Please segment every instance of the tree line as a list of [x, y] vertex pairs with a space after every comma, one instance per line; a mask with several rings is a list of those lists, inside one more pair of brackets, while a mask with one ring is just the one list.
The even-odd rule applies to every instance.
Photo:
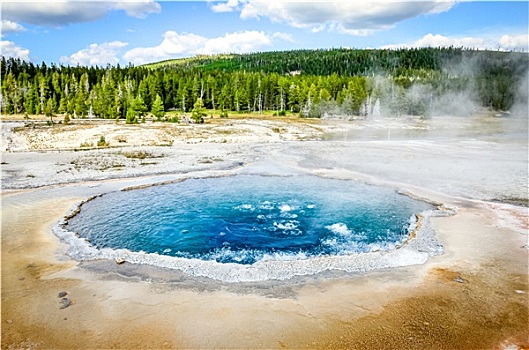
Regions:
[[160, 63], [155, 66], [124, 66], [90, 67], [35, 64], [17, 59], [2, 57], [0, 69], [2, 75], [0, 106], [4, 114], [60, 114], [75, 118], [88, 117], [124, 119], [133, 124], [148, 113], [163, 121], [166, 111], [177, 111], [181, 114], [191, 114], [199, 120], [205, 109], [224, 115], [228, 113], [261, 112], [272, 110], [279, 114], [296, 113], [308, 117], [319, 117], [325, 114], [368, 115], [377, 110], [390, 114], [427, 115], [437, 101], [448, 94], [466, 94], [478, 105], [507, 111], [518, 99], [517, 88], [522, 79], [527, 79], [528, 57], [527, 53], [478, 51], [449, 48], [426, 48], [395, 50], [350, 50], [346, 49], [270, 52], [240, 55], [198, 57], [186, 60], [184, 64], [171, 61]]

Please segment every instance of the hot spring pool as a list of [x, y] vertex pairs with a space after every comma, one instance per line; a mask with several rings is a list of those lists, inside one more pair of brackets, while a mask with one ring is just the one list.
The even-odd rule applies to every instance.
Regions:
[[83, 204], [79, 213], [68, 220], [67, 229], [90, 241], [91, 245], [99, 250], [125, 249], [132, 252], [155, 253], [161, 257], [174, 257], [186, 259], [247, 265], [274, 260], [304, 260], [324, 256], [337, 256], [391, 249], [408, 237], [410, 226], [415, 220], [415, 214], [431, 208], [429, 204], [399, 194], [389, 188], [362, 184], [351, 181], [325, 178], [309, 175], [281, 176], [237, 175], [224, 177], [191, 179], [176, 183], [129, 191], [112, 192]]

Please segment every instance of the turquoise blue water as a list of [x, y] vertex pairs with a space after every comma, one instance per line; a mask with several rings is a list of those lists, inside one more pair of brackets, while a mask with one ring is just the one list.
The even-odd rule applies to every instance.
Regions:
[[179, 257], [245, 264], [250, 264], [263, 259], [282, 259], [305, 258], [329, 254], [342, 255], [391, 248], [408, 234], [408, 227], [414, 214], [430, 208], [428, 204], [398, 194], [390, 188], [365, 185], [350, 181], [322, 178], [314, 176], [276, 176], [239, 175], [227, 177], [198, 179], [189, 179], [179, 183], [131, 191], [110, 193], [83, 205], [80, 213], [69, 221], [68, 228], [86, 238], [96, 247], [119, 248]]

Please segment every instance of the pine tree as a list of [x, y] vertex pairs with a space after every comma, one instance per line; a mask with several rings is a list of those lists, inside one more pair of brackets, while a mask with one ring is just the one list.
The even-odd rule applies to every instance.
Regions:
[[198, 98], [195, 103], [192, 112], [191, 118], [198, 124], [204, 123], [204, 118], [202, 118], [208, 114], [206, 114], [206, 110], [204, 107], [203, 102], [201, 98]]
[[147, 108], [143, 100], [139, 94], [138, 96], [131, 101], [130, 101], [129, 105], [127, 109], [126, 118], [126, 123], [129, 124], [134, 124], [138, 123], [138, 117], [144, 117], [145, 114], [147, 110]]
[[54, 108], [54, 100], [51, 98], [47, 100], [45, 105], [44, 112], [45, 116], [50, 118], [50, 124], [53, 124]]
[[126, 117], [126, 124], [137, 124], [138, 122], [137, 117], [134, 110], [132, 108], [128, 108], [127, 110]]
[[153, 103], [152, 110], [151, 108], [151, 113], [155, 116], [158, 121], [163, 120], [161, 119], [165, 116], [165, 112], [163, 103], [161, 98], [160, 95], [156, 95], [156, 97]]

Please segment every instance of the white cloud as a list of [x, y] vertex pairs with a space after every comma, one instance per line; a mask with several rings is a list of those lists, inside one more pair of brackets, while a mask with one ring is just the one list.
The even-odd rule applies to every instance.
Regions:
[[248, 0], [234, 5], [229, 2], [212, 6], [213, 10], [217, 12], [239, 10], [241, 19], [254, 19], [267, 18], [276, 23], [284, 23], [297, 28], [304, 28], [314, 31], [336, 31], [347, 34], [356, 35], [367, 35], [379, 30], [386, 30], [395, 26], [398, 22], [424, 15], [445, 12], [454, 6], [456, 0], [416, 1], [418, 0], [407, 1], [385, 0], [381, 2], [374, 2], [357, 0], [345, 1], [331, 1], [327, 2], [321, 1], [293, 0], [286, 1], [280, 0]]
[[7, 20], [2, 20], [1, 23], [1, 34], [3, 35], [7, 33], [17, 32], [21, 32], [26, 30], [23, 26], [17, 23]]
[[426, 35], [422, 38], [415, 42], [413, 46], [418, 47], [446, 47], [450, 46], [459, 47], [469, 48], [484, 49], [486, 46], [485, 40], [481, 38], [469, 37], [455, 38], [451, 38], [437, 34], [438, 35], [434, 35], [430, 33]]
[[209, 38], [190, 33], [184, 33], [180, 34], [174, 31], [167, 31], [161, 44], [154, 47], [145, 47], [135, 48], [125, 53], [123, 57], [126, 61], [136, 64], [142, 64], [171, 58], [175, 58], [200, 54], [239, 53], [252, 52], [272, 44], [271, 38], [263, 32], [257, 31], [248, 31], [232, 33], [228, 33], [221, 37]]
[[510, 50], [528, 50], [528, 46], [529, 37], [527, 34], [513, 35], [504, 35], [499, 38], [487, 37], [448, 37], [438, 34], [430, 33], [411, 43], [386, 45], [381, 48], [386, 49], [408, 48], [417, 47], [447, 47], [451, 46], [455, 47], [472, 48], [482, 50], [486, 49], [491, 50], [509, 51]]
[[229, 0], [226, 2], [221, 2], [211, 6], [212, 11], [221, 13], [224, 12], [233, 12], [238, 6], [238, 0]]
[[164, 39], [160, 45], [153, 47], [143, 47], [135, 48], [126, 52], [123, 57], [127, 61], [136, 64], [142, 64], [174, 57], [179, 57], [192, 52], [203, 46], [208, 39], [198, 35], [185, 33], [181, 34], [174, 31], [168, 31], [163, 35]]
[[30, 51], [27, 49], [22, 48], [18, 46], [13, 42], [9, 41], [0, 41], [1, 53], [2, 56], [9, 57], [19, 58], [23, 60], [29, 61], [30, 60], [29, 55]]
[[195, 53], [206, 54], [229, 53], [229, 52], [238, 53], [242, 53], [254, 51], [262, 47], [272, 45], [270, 38], [262, 32], [256, 31], [244, 31], [246, 32], [229, 33], [222, 37], [220, 37], [209, 39], [205, 42], [204, 46], [195, 51]]
[[114, 65], [119, 63], [118, 55], [123, 48], [128, 45], [128, 43], [116, 41], [100, 44], [92, 44], [87, 48], [77, 52], [68, 57], [63, 55], [59, 60], [63, 63], [75, 66], [75, 65], [88, 66], [105, 66], [108, 64]]
[[271, 36], [275, 39], [278, 39], [289, 42], [294, 42], [294, 40], [291, 34], [278, 32], [276, 32]]
[[132, 1], [119, 1], [115, 2], [113, 9], [124, 10], [128, 16], [139, 18], [145, 18], [148, 14], [153, 13], [161, 13], [161, 7], [158, 3], [151, 0], [143, 0], [141, 1], [137, 0]]
[[504, 35], [500, 38], [499, 43], [500, 49], [507, 50], [520, 50], [529, 51], [529, 34], [521, 34], [519, 35]]
[[3, 2], [2, 7], [2, 17], [7, 20], [14, 22], [20, 22], [44, 26], [57, 27], [73, 23], [86, 22], [94, 21], [103, 17], [110, 11], [123, 10], [130, 16], [142, 18], [151, 13], [158, 13], [162, 10], [159, 4], [151, 0], [128, 1], [124, 0], [102, 1], [78, 1], [74, 0], [52, 1], [33, 1], [12, 0]]

